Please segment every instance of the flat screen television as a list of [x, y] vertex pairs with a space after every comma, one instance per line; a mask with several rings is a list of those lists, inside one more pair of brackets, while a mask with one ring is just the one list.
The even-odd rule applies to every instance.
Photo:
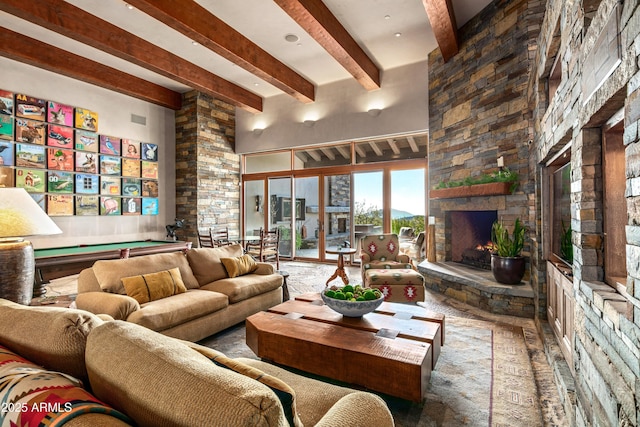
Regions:
[[571, 239], [571, 165], [568, 163], [556, 169], [552, 176], [553, 196], [551, 202], [552, 226], [552, 253], [570, 266], [573, 262], [573, 251]]

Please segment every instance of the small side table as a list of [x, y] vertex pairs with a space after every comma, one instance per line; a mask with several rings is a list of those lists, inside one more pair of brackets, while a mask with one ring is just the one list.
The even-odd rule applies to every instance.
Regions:
[[283, 294], [283, 302], [289, 300], [290, 298], [287, 282], [287, 278], [289, 277], [289, 273], [287, 271], [281, 270], [276, 270], [276, 272], [280, 274], [283, 278], [282, 292]]
[[357, 250], [354, 248], [339, 248], [335, 249], [326, 249], [325, 252], [329, 254], [338, 254], [337, 268], [333, 275], [328, 279], [325, 286], [328, 286], [329, 282], [333, 280], [338, 277], [341, 277], [344, 284], [346, 285], [349, 283], [349, 279], [346, 273], [344, 266], [344, 255], [351, 255], [355, 254]]
[[33, 298], [29, 306], [59, 307], [69, 308], [75, 300], [75, 296], [66, 295], [54, 296], [56, 297], [50, 296]]

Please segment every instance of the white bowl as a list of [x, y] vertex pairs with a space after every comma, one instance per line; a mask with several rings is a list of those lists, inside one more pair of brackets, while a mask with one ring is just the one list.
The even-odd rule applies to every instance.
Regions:
[[379, 298], [374, 300], [358, 301], [352, 301], [340, 300], [326, 296], [323, 291], [321, 294], [322, 299], [327, 306], [346, 317], [360, 317], [375, 310], [375, 309], [379, 307], [384, 300], [384, 295]]

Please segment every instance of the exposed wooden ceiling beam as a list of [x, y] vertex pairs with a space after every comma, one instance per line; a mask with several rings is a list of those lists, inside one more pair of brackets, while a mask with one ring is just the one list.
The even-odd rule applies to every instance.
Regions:
[[411, 150], [415, 153], [419, 152], [419, 148], [413, 136], [409, 136], [407, 139], [410, 146]]
[[361, 144], [355, 144], [355, 150], [358, 155], [363, 158], [367, 157], [367, 155]]
[[380, 89], [380, 69], [351, 36], [321, 0], [273, 0], [287, 13], [350, 73], [354, 76], [359, 83], [367, 90]]
[[0, 55], [21, 62], [121, 93], [155, 104], [172, 109], [177, 110], [181, 108], [181, 94], [158, 85], [72, 53], [4, 28], [0, 26]]
[[335, 161], [335, 155], [332, 150], [334, 148], [321, 148], [321, 150], [327, 157], [328, 158], [333, 161], [334, 159]]
[[397, 143], [394, 139], [389, 138], [387, 141], [393, 153], [397, 155], [400, 154], [400, 150], [397, 145]]
[[445, 63], [459, 51], [457, 32], [457, 27], [454, 13], [451, 4], [451, 0], [423, 0], [424, 5], [437, 42], [440, 48]]
[[345, 159], [350, 159], [350, 151], [347, 147], [343, 145], [339, 145], [339, 146], [334, 147], [342, 156]]
[[130, 62], [220, 99], [251, 112], [262, 112], [262, 98], [257, 95], [179, 57], [151, 43], [76, 7], [62, 0], [42, 0], [35, 2], [16, 0], [0, 0], [0, 9], [35, 24]]
[[313, 102], [315, 98], [315, 88], [313, 84], [274, 57], [194, 1], [190, 0], [181, 0], [177, 8], [175, 0], [128, 0], [129, 4], [176, 30], [228, 60], [280, 89], [295, 98], [305, 103]]
[[371, 141], [368, 143], [377, 156], [382, 156], [383, 154], [383, 152], [382, 151], [374, 141]]
[[306, 151], [307, 156], [308, 155], [312, 158], [317, 162], [319, 162], [321, 159], [321, 155], [316, 152], [314, 151], [316, 150], [310, 150]]

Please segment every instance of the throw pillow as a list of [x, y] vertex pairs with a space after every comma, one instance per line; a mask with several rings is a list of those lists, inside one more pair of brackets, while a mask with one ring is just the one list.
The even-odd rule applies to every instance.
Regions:
[[127, 295], [135, 299], [141, 304], [186, 292], [186, 288], [181, 278], [180, 269], [176, 268], [155, 273], [145, 274], [137, 276], [127, 277], [121, 279]]
[[221, 258], [221, 261], [227, 271], [228, 277], [232, 278], [243, 275], [251, 273], [256, 270], [258, 266], [256, 262], [251, 255], [246, 254], [239, 257], [225, 258]]

